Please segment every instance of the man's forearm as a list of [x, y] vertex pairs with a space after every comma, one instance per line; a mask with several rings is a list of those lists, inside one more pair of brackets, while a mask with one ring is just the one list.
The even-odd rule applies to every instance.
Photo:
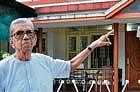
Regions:
[[87, 47], [87, 48], [80, 52], [80, 53], [70, 60], [71, 62], [72, 71], [74, 71], [86, 58], [90, 55], [88, 54], [92, 54], [91, 53], [96, 47], [96, 41], [94, 42]]

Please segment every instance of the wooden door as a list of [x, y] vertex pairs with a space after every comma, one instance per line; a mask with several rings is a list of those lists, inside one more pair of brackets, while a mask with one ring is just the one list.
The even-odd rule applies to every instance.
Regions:
[[131, 32], [126, 32], [126, 53], [127, 67], [126, 65], [127, 71], [127, 78], [129, 81], [128, 89], [140, 89], [140, 39], [136, 38], [136, 31], [129, 31]]

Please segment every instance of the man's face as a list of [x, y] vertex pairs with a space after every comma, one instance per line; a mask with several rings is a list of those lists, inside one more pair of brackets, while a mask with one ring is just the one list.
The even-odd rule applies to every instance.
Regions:
[[32, 51], [32, 50], [36, 43], [36, 36], [31, 26], [25, 23], [17, 23], [19, 24], [15, 24], [13, 28], [12, 36], [10, 42], [11, 46], [17, 51], [18, 49], [18, 51], [27, 52]]

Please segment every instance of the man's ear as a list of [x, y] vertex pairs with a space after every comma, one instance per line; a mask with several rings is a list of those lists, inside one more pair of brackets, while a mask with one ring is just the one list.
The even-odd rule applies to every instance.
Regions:
[[15, 48], [15, 45], [12, 38], [9, 39], [11, 47], [14, 48]]

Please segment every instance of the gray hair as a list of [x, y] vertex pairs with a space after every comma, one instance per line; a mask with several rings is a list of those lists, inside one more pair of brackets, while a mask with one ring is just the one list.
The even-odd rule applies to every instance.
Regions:
[[21, 23], [25, 23], [31, 26], [34, 31], [34, 26], [31, 20], [27, 18], [19, 18], [14, 20], [13, 20], [10, 25], [10, 29], [8, 30], [10, 30], [10, 34], [12, 34], [14, 30], [13, 29], [14, 25], [17, 24]]

